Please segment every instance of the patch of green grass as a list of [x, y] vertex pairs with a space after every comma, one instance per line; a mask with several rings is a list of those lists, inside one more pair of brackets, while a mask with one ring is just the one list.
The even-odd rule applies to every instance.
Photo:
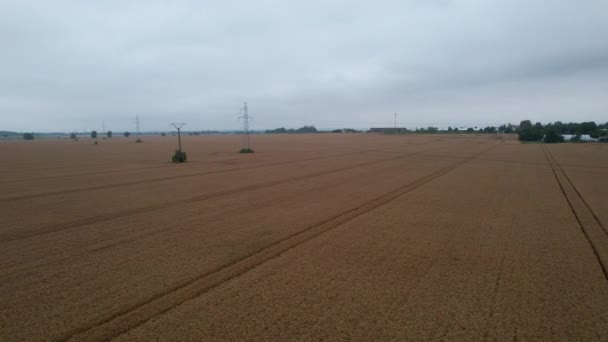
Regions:
[[239, 153], [254, 153], [254, 151], [250, 148], [242, 148]]

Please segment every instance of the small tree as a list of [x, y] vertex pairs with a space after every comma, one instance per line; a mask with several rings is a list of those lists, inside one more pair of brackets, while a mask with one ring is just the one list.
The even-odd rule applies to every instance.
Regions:
[[564, 138], [559, 134], [557, 133], [555, 129], [551, 129], [549, 130], [548, 130], [544, 137], [543, 141], [546, 143], [554, 143], [563, 142]]
[[187, 161], [187, 156], [185, 152], [179, 150], [175, 150], [175, 152], [173, 156], [172, 157], [172, 161], [175, 163], [182, 163]]
[[92, 139], [96, 139], [98, 134], [97, 131], [96, 132], [95, 130], [91, 132], [91, 137]]
[[70, 135], [70, 139], [75, 140], [77, 139], [77, 137], [76, 133], [71, 133]]
[[128, 138], [130, 136], [130, 132], [127, 131], [126, 133], [125, 131], [123, 135]]
[[34, 136], [33, 133], [24, 133], [23, 135], [23, 139], [26, 140], [34, 140]]
[[112, 138], [112, 131], [108, 131], [106, 134], [106, 135], [108, 138]]

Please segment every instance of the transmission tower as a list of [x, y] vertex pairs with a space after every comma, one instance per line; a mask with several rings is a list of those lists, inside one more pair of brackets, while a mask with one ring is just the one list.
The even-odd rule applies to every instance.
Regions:
[[139, 117], [140, 116], [136, 115], [136, 134], [139, 138], [140, 134], [140, 124]]
[[176, 128], [178, 133], [178, 151], [181, 152], [182, 152], [181, 145], [181, 136], [180, 132], [181, 128], [187, 123], [171, 123], [170, 125]]
[[397, 114], [395, 111], [394, 116], [394, 128], [397, 128]]
[[243, 131], [244, 132], [243, 137], [243, 149], [250, 149], [250, 139], [249, 124], [249, 120], [253, 118], [252, 117], [248, 115], [248, 109], [247, 102], [244, 102], [244, 107], [239, 110], [242, 115], [238, 117], [239, 120], [242, 119], [244, 124]]

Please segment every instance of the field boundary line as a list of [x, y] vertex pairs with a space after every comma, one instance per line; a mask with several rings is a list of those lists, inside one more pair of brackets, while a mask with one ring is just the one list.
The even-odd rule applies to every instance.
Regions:
[[[608, 237], [608, 234], [584, 199], [567, 177], [567, 176], [557, 161], [546, 146], [542, 145], [541, 147], [552, 170], [559, 187], [567, 202], [573, 214], [580, 229], [590, 246], [603, 274], [604, 278], [608, 281], [608, 270], [601, 256], [605, 254], [608, 259], [608, 251], [604, 252], [600, 250], [593, 238], [590, 236], [595, 232], [590, 229], [598, 230], [603, 233], [598, 237], [596, 233], [595, 238]], [[589, 216], [593, 219], [586, 221], [598, 227], [590, 227], [582, 222], [581, 216]], [[572, 196], [568, 196], [567, 186], [571, 189]], [[583, 205], [575, 205], [573, 202], [578, 200]], [[559, 175], [560, 173], [566, 181], [562, 182]], [[577, 207], [582, 207], [581, 210], [577, 210]], [[587, 213], [584, 212], [586, 208]]]
[[433, 173], [401, 186], [396, 189], [360, 205], [289, 235], [236, 260], [176, 285], [164, 292], [157, 294], [146, 300], [118, 312], [111, 316], [93, 323], [88, 326], [69, 332], [63, 337], [57, 341], [79, 340], [86, 341], [102, 341], [109, 340], [123, 334], [172, 309], [211, 290], [224, 283], [238, 277], [275, 258], [311, 240], [316, 237], [358, 217], [370, 212], [414, 190], [455, 170], [470, 161], [496, 147], [491, 147]]
[[315, 172], [303, 175], [244, 186], [229, 190], [219, 191], [212, 193], [181, 199], [176, 201], [166, 202], [138, 208], [79, 219], [72, 221], [40, 227], [32, 231], [26, 232], [19, 234], [7, 234], [8, 236], [4, 237], [0, 233], [0, 243], [10, 242], [23, 239], [87, 225], [135, 215], [164, 209], [183, 204], [188, 204], [231, 195], [242, 192], [256, 190], [281, 184], [313, 178], [354, 169], [358, 167], [402, 159], [427, 151], [427, 150], [426, 150], [378, 160], [369, 161], [325, 171]]

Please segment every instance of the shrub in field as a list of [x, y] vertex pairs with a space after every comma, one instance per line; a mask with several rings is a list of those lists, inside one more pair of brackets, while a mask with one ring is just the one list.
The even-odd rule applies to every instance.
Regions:
[[564, 140], [564, 138], [553, 129], [549, 129], [551, 130], [548, 130], [544, 137], [543, 141], [546, 143], [556, 143], [563, 142]]
[[112, 131], [108, 131], [106, 134], [106, 135], [108, 138], [112, 138], [112, 133], [113, 135]]
[[76, 133], [71, 133], [69, 138], [73, 140], [77, 140], [77, 136]]
[[23, 135], [23, 139], [26, 140], [34, 140], [34, 136], [33, 133], [24, 133]]
[[242, 148], [239, 153], [254, 153], [254, 151], [250, 148]]
[[543, 132], [540, 130], [536, 128], [526, 128], [524, 129], [520, 129], [518, 132], [518, 137], [520, 141], [538, 141], [542, 139], [543, 137]]
[[91, 134], [91, 138], [96, 139], [98, 134], [97, 131], [92, 131]]
[[137, 138], [135, 142], [138, 143], [142, 143], [143, 141], [139, 138]]
[[187, 157], [186, 153], [182, 151], [176, 150], [173, 156], [172, 157], [172, 161], [175, 163], [181, 163], [186, 162], [187, 158]]
[[130, 132], [124, 132], [123, 135], [128, 138], [130, 136]]

